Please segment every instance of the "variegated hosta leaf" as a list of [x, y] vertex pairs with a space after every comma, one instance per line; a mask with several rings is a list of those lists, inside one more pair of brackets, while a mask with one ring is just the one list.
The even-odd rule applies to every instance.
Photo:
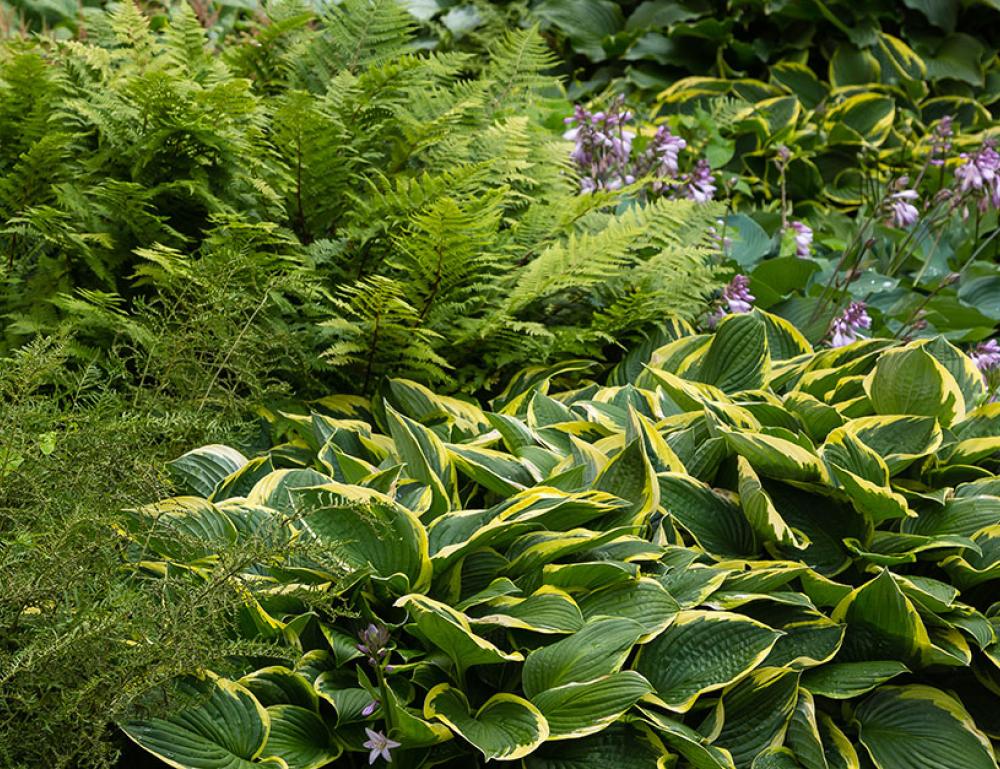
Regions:
[[331, 546], [333, 556], [341, 560], [343, 566], [352, 572], [368, 569], [376, 576], [387, 578], [395, 574], [405, 574], [410, 590], [422, 590], [430, 580], [431, 572], [426, 531], [418, 518], [408, 510], [380, 493], [350, 485], [327, 484], [323, 486], [291, 491], [291, 499], [297, 509], [309, 512], [302, 517], [302, 526], [322, 543]]
[[341, 747], [334, 742], [323, 721], [315, 712], [293, 705], [275, 705], [267, 708], [271, 725], [270, 733], [264, 751], [267, 756], [279, 757], [286, 763], [289, 769], [320, 769], [336, 759], [342, 751]]
[[638, 622], [624, 618], [597, 618], [587, 623], [583, 628], [572, 635], [528, 654], [522, 673], [522, 685], [525, 693], [530, 699], [547, 690], [570, 683], [591, 681], [619, 670], [632, 648], [643, 634], [644, 629]]
[[720, 689], [748, 673], [765, 659], [779, 637], [779, 633], [764, 625], [741, 615], [725, 612], [681, 611], [671, 625], [642, 649], [636, 668], [652, 685], [659, 702], [671, 710], [682, 712], [688, 711], [701, 694]]
[[214, 444], [194, 449], [167, 463], [168, 472], [189, 491], [193, 492], [204, 498], [210, 498], [215, 490], [225, 479], [238, 471], [246, 465], [248, 460], [240, 451], [224, 445]]
[[550, 731], [549, 739], [559, 740], [574, 739], [598, 732], [618, 719], [642, 697], [652, 690], [648, 682], [639, 674], [633, 671], [623, 671], [582, 683], [568, 683], [539, 692], [531, 700], [546, 718]]
[[145, 721], [131, 721], [122, 725], [123, 730], [130, 738], [168, 764], [179, 769], [249, 769], [263, 765], [276, 769], [287, 769], [284, 760], [277, 758], [260, 759], [270, 734], [271, 722], [269, 713], [245, 687], [212, 674], [200, 679], [186, 679], [180, 683], [178, 689], [180, 696], [193, 702], [174, 715]]
[[533, 704], [517, 696], [509, 694], [496, 694], [473, 714], [463, 692], [442, 683], [428, 693], [424, 706], [425, 718], [439, 720], [478, 749], [488, 761], [493, 759], [507, 761], [519, 759], [531, 753], [549, 737], [549, 726], [545, 718]]
[[552, 742], [543, 745], [525, 758], [523, 764], [525, 769], [614, 769], [666, 769], [671, 766], [674, 758], [658, 737], [648, 730], [618, 723], [596, 734], [578, 739]]
[[854, 715], [858, 727], [860, 741], [878, 769], [938, 769], [951, 766], [967, 769], [996, 769], [997, 763], [988, 739], [982, 734], [960, 703], [940, 690], [925, 685], [912, 685], [900, 687], [887, 686], [876, 691], [861, 703]]

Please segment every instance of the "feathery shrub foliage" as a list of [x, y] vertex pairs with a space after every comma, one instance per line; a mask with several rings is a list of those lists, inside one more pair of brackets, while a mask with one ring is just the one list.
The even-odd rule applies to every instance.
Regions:
[[[134, 568], [157, 575], [183, 570], [203, 579], [218, 569], [215, 550], [261, 529], [330, 552], [283, 569], [262, 563], [237, 576], [234, 587], [249, 591], [250, 638], [277, 639], [283, 650], [245, 663], [240, 677], [199, 670], [176, 686], [185, 704], [164, 717], [140, 717], [122, 725], [132, 740], [176, 767], [199, 769], [218, 765], [316, 767], [392, 759], [393, 767], [466, 767], [493, 760], [517, 761], [527, 769], [668, 766], [728, 769], [863, 767], [922, 769], [947, 765], [996, 769], [1000, 615], [995, 599], [1000, 570], [1000, 405], [986, 403], [981, 376], [969, 358], [941, 338], [905, 344], [871, 339], [833, 350], [816, 350], [783, 319], [757, 310], [724, 319], [712, 335], [673, 322], [664, 345], [624, 361], [607, 387], [585, 382], [563, 389], [580, 374], [566, 367], [533, 367], [514, 377], [487, 409], [395, 378], [379, 402], [338, 395], [315, 403], [312, 413], [271, 415], [280, 444], [254, 460], [219, 445], [190, 451], [169, 465], [188, 493], [135, 511], [131, 526]], [[199, 533], [193, 549], [159, 542], [170, 531]], [[319, 608], [319, 596], [336, 597], [340, 608]]]
[[131, 4], [93, 20], [86, 41], [9, 43], [0, 55], [0, 240], [9, 259], [0, 269], [0, 311], [10, 319], [4, 337], [9, 348], [67, 322], [94, 329], [86, 305], [122, 314], [121, 327], [106, 326], [90, 345], [107, 348], [116, 335], [149, 337], [156, 329], [137, 327], [136, 307], [167, 302], [166, 260], [177, 276], [203, 262], [222, 264], [236, 251], [260, 262], [245, 286], [248, 299], [268, 295], [254, 319], [262, 335], [282, 334], [290, 353], [275, 360], [274, 371], [296, 383], [306, 361], [323, 360], [329, 365], [326, 387], [371, 390], [388, 371], [449, 387], [485, 385], [526, 363], [610, 352], [639, 338], [668, 313], [692, 318], [716, 282], [707, 267], [706, 229], [719, 210], [666, 200], [639, 207], [632, 189], [581, 198], [564, 142], [545, 126], [569, 110], [548, 70], [554, 62], [534, 30], [510, 31], [493, 43], [485, 65], [467, 54], [419, 52], [412, 17], [396, 2], [351, 0], [316, 13], [292, 1], [275, 5], [255, 35], [212, 57], [196, 15], [184, 6], [160, 32]]

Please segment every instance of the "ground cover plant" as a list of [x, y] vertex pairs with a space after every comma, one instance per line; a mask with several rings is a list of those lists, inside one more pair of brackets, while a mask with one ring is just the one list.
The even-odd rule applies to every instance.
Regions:
[[996, 767], [997, 628], [999, 406], [988, 403], [981, 373], [970, 358], [941, 338], [907, 343], [873, 339], [817, 351], [783, 319], [758, 311], [725, 316], [713, 334], [696, 334], [681, 322], [638, 374], [618, 370], [619, 385], [559, 387], [570, 367], [528, 369], [488, 406], [437, 395], [412, 381], [392, 380], [380, 402], [335, 396], [316, 403], [312, 412], [271, 414], [279, 445], [255, 459], [218, 444], [190, 451], [169, 465], [184, 493], [132, 512], [133, 567], [156, 576], [182, 571], [197, 583], [217, 573], [216, 550], [248, 536], [304, 540], [325, 553], [282, 568], [263, 561], [233, 577], [245, 599], [243, 633], [275, 641], [270, 656], [244, 660], [241, 677], [203, 671], [178, 683], [181, 710], [122, 724], [127, 736], [174, 767], [322, 765], [467, 766], [501, 759], [532, 767], [880, 767]]

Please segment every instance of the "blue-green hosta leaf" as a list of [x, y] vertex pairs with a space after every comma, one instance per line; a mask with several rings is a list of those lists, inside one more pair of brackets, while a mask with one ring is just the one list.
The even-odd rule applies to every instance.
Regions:
[[542, 746], [523, 760], [525, 769], [629, 769], [665, 769], [671, 765], [672, 756], [660, 740], [647, 729], [638, 728], [620, 723], [616, 723], [596, 734], [578, 739], [552, 742]]
[[773, 647], [780, 634], [763, 624], [744, 616], [726, 612], [696, 611], [681, 611], [671, 625], [652, 641], [643, 647], [635, 667], [653, 685], [658, 700], [672, 711], [683, 712], [688, 711], [701, 694], [718, 690], [747, 674], [764, 660]]
[[588, 621], [600, 616], [615, 617], [623, 617], [637, 622], [643, 627], [643, 635], [638, 641], [644, 644], [653, 638], [673, 621], [681, 607], [660, 583], [648, 577], [644, 577], [637, 580], [616, 584], [587, 594], [579, 599], [580, 610]]
[[569, 683], [590, 681], [618, 671], [643, 632], [642, 626], [633, 620], [622, 618], [600, 618], [588, 623], [573, 635], [531, 652], [526, 659], [522, 672], [522, 683], [525, 694], [531, 698], [543, 691]]
[[569, 683], [542, 691], [531, 699], [547, 720], [550, 731], [549, 739], [558, 740], [580, 738], [600, 731], [617, 720], [642, 697], [652, 690], [648, 682], [639, 674], [633, 671], [622, 671], [584, 683]]
[[520, 661], [524, 658], [519, 652], [507, 653], [472, 631], [468, 617], [446, 605], [422, 595], [410, 594], [397, 600], [395, 605], [407, 609], [420, 632], [432, 644], [443, 651], [461, 671], [475, 665], [495, 664], [511, 661]]
[[267, 756], [274, 756], [282, 759], [289, 769], [318, 769], [327, 765], [339, 757], [343, 749], [334, 742], [323, 720], [313, 711], [293, 705], [275, 705], [267, 708], [271, 725], [270, 733], [263, 752]]
[[531, 753], [549, 737], [549, 724], [535, 705], [515, 695], [501, 693], [493, 696], [473, 714], [464, 693], [445, 684], [439, 684], [428, 693], [424, 706], [424, 718], [439, 720], [479, 750], [487, 760], [517, 760]]
[[883, 686], [867, 698], [855, 711], [861, 745], [865, 747], [877, 769], [939, 769], [943, 767], [961, 767], [965, 769], [996, 769], [997, 765], [989, 740], [981, 733], [969, 715], [958, 701], [938, 689], [922, 685], [911, 685], [901, 687]]
[[949, 371], [921, 346], [910, 345], [903, 348], [884, 352], [873, 370], [865, 380], [865, 389], [878, 415], [912, 415], [934, 417], [945, 427], [965, 416], [965, 400], [959, 385]]
[[423, 525], [414, 514], [385, 495], [361, 487], [338, 484], [327, 484], [323, 486], [291, 491], [291, 498], [295, 507], [303, 512], [302, 525], [321, 542], [333, 548], [343, 567], [352, 570], [370, 569], [377, 577], [388, 578], [395, 574], [405, 574], [410, 590], [421, 591], [429, 584], [432, 568], [428, 553], [428, 537]]
[[983, 494], [974, 496], [958, 497], [947, 500], [943, 508], [939, 510], [926, 509], [916, 518], [904, 520], [900, 526], [904, 533], [933, 537], [947, 535], [970, 537], [982, 529], [1000, 523], [1000, 496]]
[[250, 769], [264, 765], [276, 769], [286, 769], [281, 759], [258, 760], [269, 737], [270, 719], [268, 712], [245, 687], [209, 673], [204, 679], [184, 679], [179, 686], [182, 695], [193, 699], [194, 704], [166, 719], [158, 718], [145, 721], [131, 721], [122, 725], [123, 731], [136, 743], [166, 763], [178, 769]]
[[796, 706], [798, 689], [799, 673], [779, 668], [760, 668], [725, 689], [710, 719], [714, 724], [710, 737], [712, 744], [729, 750], [737, 769], [748, 769], [757, 755], [769, 748], [778, 747], [782, 741]]
[[167, 463], [168, 470], [173, 478], [187, 490], [195, 493], [204, 498], [209, 498], [224, 479], [240, 470], [248, 461], [246, 457], [236, 449], [221, 444], [213, 444], [194, 449]]
[[701, 363], [697, 378], [701, 381], [715, 386], [727, 393], [760, 388], [765, 382], [770, 366], [767, 331], [763, 318], [756, 312], [732, 314], [722, 320]]
[[667, 745], [686, 759], [693, 769], [735, 769], [729, 750], [709, 744], [703, 735], [681, 722], [659, 712], [639, 707], [639, 717], [657, 731]]

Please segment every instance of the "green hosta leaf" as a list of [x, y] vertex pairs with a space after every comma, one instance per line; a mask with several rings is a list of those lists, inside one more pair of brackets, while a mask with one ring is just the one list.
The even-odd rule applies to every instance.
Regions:
[[522, 683], [525, 694], [531, 698], [543, 691], [574, 682], [586, 682], [618, 671], [634, 645], [643, 634], [643, 627], [633, 620], [622, 618], [601, 618], [590, 622], [573, 635], [530, 653], [525, 662], [522, 673]]
[[320, 674], [314, 682], [315, 689], [319, 696], [331, 705], [336, 712], [338, 726], [365, 720], [363, 713], [364, 709], [371, 704], [373, 698], [370, 692], [363, 688], [358, 687], [356, 680], [352, 681], [346, 678], [341, 671], [327, 671]]
[[807, 690], [799, 689], [796, 705], [788, 728], [785, 744], [791, 748], [805, 769], [829, 769], [818, 723], [814, 698]]
[[407, 609], [420, 632], [435, 646], [443, 651], [460, 671], [476, 665], [496, 664], [509, 661], [522, 661], [521, 653], [506, 653], [472, 631], [468, 617], [444, 604], [421, 595], [411, 594], [398, 599], [394, 605]]
[[543, 569], [543, 579], [546, 584], [572, 592], [596, 590], [629, 581], [637, 576], [638, 567], [633, 564], [597, 561], [565, 564], [548, 564]]
[[838, 604], [831, 616], [834, 621], [846, 622], [848, 627], [843, 646], [842, 659], [849, 661], [896, 659], [906, 662], [917, 660], [930, 644], [926, 628], [917, 611], [888, 571], [883, 570], [879, 576], [853, 591]]
[[549, 737], [549, 727], [547, 721], [535, 705], [517, 696], [510, 694], [496, 694], [473, 714], [464, 693], [445, 684], [439, 684], [428, 693], [424, 706], [424, 718], [439, 720], [478, 749], [487, 760], [517, 760], [531, 753]]
[[854, 419], [829, 435], [828, 442], [836, 440], [840, 430], [850, 433], [876, 452], [885, 462], [892, 477], [910, 465], [915, 459], [932, 454], [941, 446], [942, 440], [941, 428], [936, 419], [929, 417], [905, 416], [871, 416]]
[[584, 616], [588, 621], [600, 616], [615, 617], [622, 617], [636, 621], [642, 626], [644, 634], [638, 641], [644, 643], [650, 640], [671, 623], [680, 609], [679, 605], [664, 587], [654, 579], [644, 577], [637, 580], [610, 586], [581, 597], [579, 603]]
[[824, 746], [824, 752], [829, 769], [860, 769], [859, 757], [853, 743], [828, 714], [820, 712], [817, 717]]
[[525, 769], [633, 769], [663, 769], [670, 766], [671, 756], [660, 741], [649, 730], [636, 728], [617, 723], [596, 734], [579, 739], [560, 741], [541, 746], [538, 750], [524, 759]]
[[856, 49], [843, 43], [834, 53], [830, 61], [829, 72], [829, 81], [836, 88], [851, 85], [862, 85], [880, 81], [880, 67], [877, 59], [868, 52]]
[[850, 699], [866, 693], [897, 676], [909, 671], [902, 662], [888, 660], [884, 661], [834, 663], [807, 670], [803, 675], [801, 682], [803, 687], [817, 695], [833, 699]]
[[[179, 686], [182, 696], [193, 698], [195, 704], [166, 719], [157, 718], [146, 721], [129, 721], [122, 726], [124, 732], [139, 745], [168, 764], [179, 769], [249, 769], [262, 764], [254, 760], [260, 756], [268, 739], [270, 728], [270, 718], [268, 712], [245, 687], [210, 674], [205, 679], [184, 679]], [[284, 765], [278, 758], [264, 762], [276, 769]]]
[[983, 583], [1000, 579], [1000, 524], [981, 529], [971, 538], [979, 548], [981, 553], [967, 552], [962, 556], [952, 556], [943, 560], [942, 565], [951, 577], [953, 582], [959, 589], [968, 590]]
[[189, 562], [211, 557], [233, 545], [238, 540], [238, 532], [231, 518], [207, 500], [197, 497], [177, 497], [158, 502], [144, 507], [130, 515], [130, 523], [135, 537], [148, 550], [167, 559]]
[[282, 704], [291, 704], [314, 711], [318, 709], [318, 698], [310, 681], [300, 674], [282, 666], [270, 666], [258, 670], [240, 679], [239, 683], [247, 688], [264, 707]]
[[320, 769], [335, 760], [343, 750], [334, 743], [323, 721], [315, 712], [293, 705], [276, 705], [267, 708], [271, 724], [271, 729], [264, 751], [267, 756], [275, 756], [284, 760], [289, 769]]
[[493, 601], [485, 610], [486, 614], [471, 618], [474, 624], [488, 624], [503, 627], [523, 629], [541, 633], [573, 633], [584, 626], [584, 618], [580, 608], [569, 595], [555, 588], [545, 587], [526, 599], [504, 598]]
[[732, 314], [723, 319], [700, 366], [698, 379], [719, 388], [726, 393], [758, 388], [763, 385], [770, 366], [768, 350], [766, 325], [758, 312]]
[[224, 445], [214, 444], [201, 447], [188, 452], [167, 464], [168, 471], [174, 479], [188, 490], [193, 492], [204, 498], [209, 498], [215, 490], [227, 477], [240, 470], [248, 461], [242, 452]]
[[605, 728], [618, 719], [642, 697], [652, 690], [648, 682], [639, 674], [632, 671], [623, 671], [587, 682], [566, 684], [540, 692], [531, 699], [549, 723], [550, 739], [573, 739], [593, 734]]
[[739, 432], [720, 428], [731, 450], [737, 454], [743, 456], [756, 471], [763, 475], [781, 480], [810, 481], [824, 481], [827, 475], [824, 465], [815, 453], [787, 439], [762, 433]]
[[737, 769], [748, 769], [758, 754], [771, 747], [778, 747], [783, 739], [797, 702], [799, 673], [778, 668], [761, 668], [725, 689], [714, 713], [715, 728], [711, 737], [712, 744], [729, 750]]
[[635, 438], [605, 466], [594, 482], [594, 487], [601, 491], [607, 492], [631, 503], [630, 507], [622, 510], [620, 524], [644, 522], [656, 509], [659, 503], [659, 487], [653, 467], [646, 455], [641, 438]]
[[662, 506], [673, 519], [690, 533], [704, 550], [718, 558], [749, 556], [756, 554], [758, 547], [754, 533], [747, 520], [738, 506], [703, 483], [689, 476], [675, 473], [662, 473], [658, 476]]
[[709, 744], [702, 734], [676, 720], [656, 711], [639, 708], [642, 719], [656, 729], [666, 743], [686, 759], [693, 769], [735, 769], [731, 755], [728, 750]]
[[355, 486], [328, 484], [319, 487], [291, 491], [295, 507], [303, 511], [302, 525], [322, 542], [334, 547], [344, 566], [354, 570], [371, 569], [374, 574], [384, 578], [403, 573], [407, 578], [410, 590], [422, 590], [430, 583], [431, 571], [427, 534], [422, 524], [414, 514], [385, 495]]
[[877, 413], [881, 415], [912, 415], [935, 417], [945, 426], [962, 419], [965, 413], [965, 400], [957, 382], [950, 372], [922, 347], [912, 345], [901, 349], [891, 350], [883, 353], [874, 369], [865, 380], [865, 389]]
[[861, 743], [868, 751], [877, 769], [939, 769], [943, 767], [961, 767], [965, 769], [996, 769], [997, 765], [990, 744], [958, 701], [941, 691], [928, 686], [912, 685], [901, 687], [883, 687], [867, 698], [855, 711]]
[[761, 542], [775, 542], [797, 548], [801, 548], [808, 544], [808, 538], [791, 528], [780, 515], [767, 493], [763, 490], [759, 478], [748, 461], [742, 456], [737, 456], [738, 484], [741, 506], [752, 528]]
[[925, 510], [916, 518], [905, 520], [901, 524], [902, 532], [932, 537], [946, 535], [954, 535], [970, 537], [983, 528], [997, 523], [1000, 518], [1000, 496], [985, 494], [967, 497], [958, 497], [947, 500], [943, 508], [939, 510]]
[[433, 518], [453, 508], [457, 490], [457, 478], [455, 468], [446, 448], [438, 436], [418, 422], [400, 414], [386, 403], [386, 416], [390, 432], [399, 455], [406, 464], [406, 471], [409, 476], [427, 485], [431, 490], [433, 500], [428, 514]]
[[477, 483], [501, 495], [508, 496], [534, 485], [535, 481], [522, 460], [505, 453], [477, 447], [448, 444], [447, 450], [460, 471]]
[[636, 667], [652, 684], [659, 700], [670, 710], [687, 712], [700, 694], [720, 689], [746, 674], [763, 661], [774, 645], [780, 634], [763, 624], [741, 615], [725, 612], [681, 611], [671, 625], [642, 649]]
[[332, 482], [332, 478], [309, 468], [302, 469], [278, 469], [259, 480], [247, 496], [249, 503], [271, 508], [287, 515], [293, 515], [297, 513], [291, 500], [290, 493], [296, 489], [319, 486]]
[[751, 769], [802, 769], [802, 765], [797, 761], [794, 752], [787, 748], [780, 747], [778, 748], [769, 748], [758, 755], [753, 761], [751, 765]]

